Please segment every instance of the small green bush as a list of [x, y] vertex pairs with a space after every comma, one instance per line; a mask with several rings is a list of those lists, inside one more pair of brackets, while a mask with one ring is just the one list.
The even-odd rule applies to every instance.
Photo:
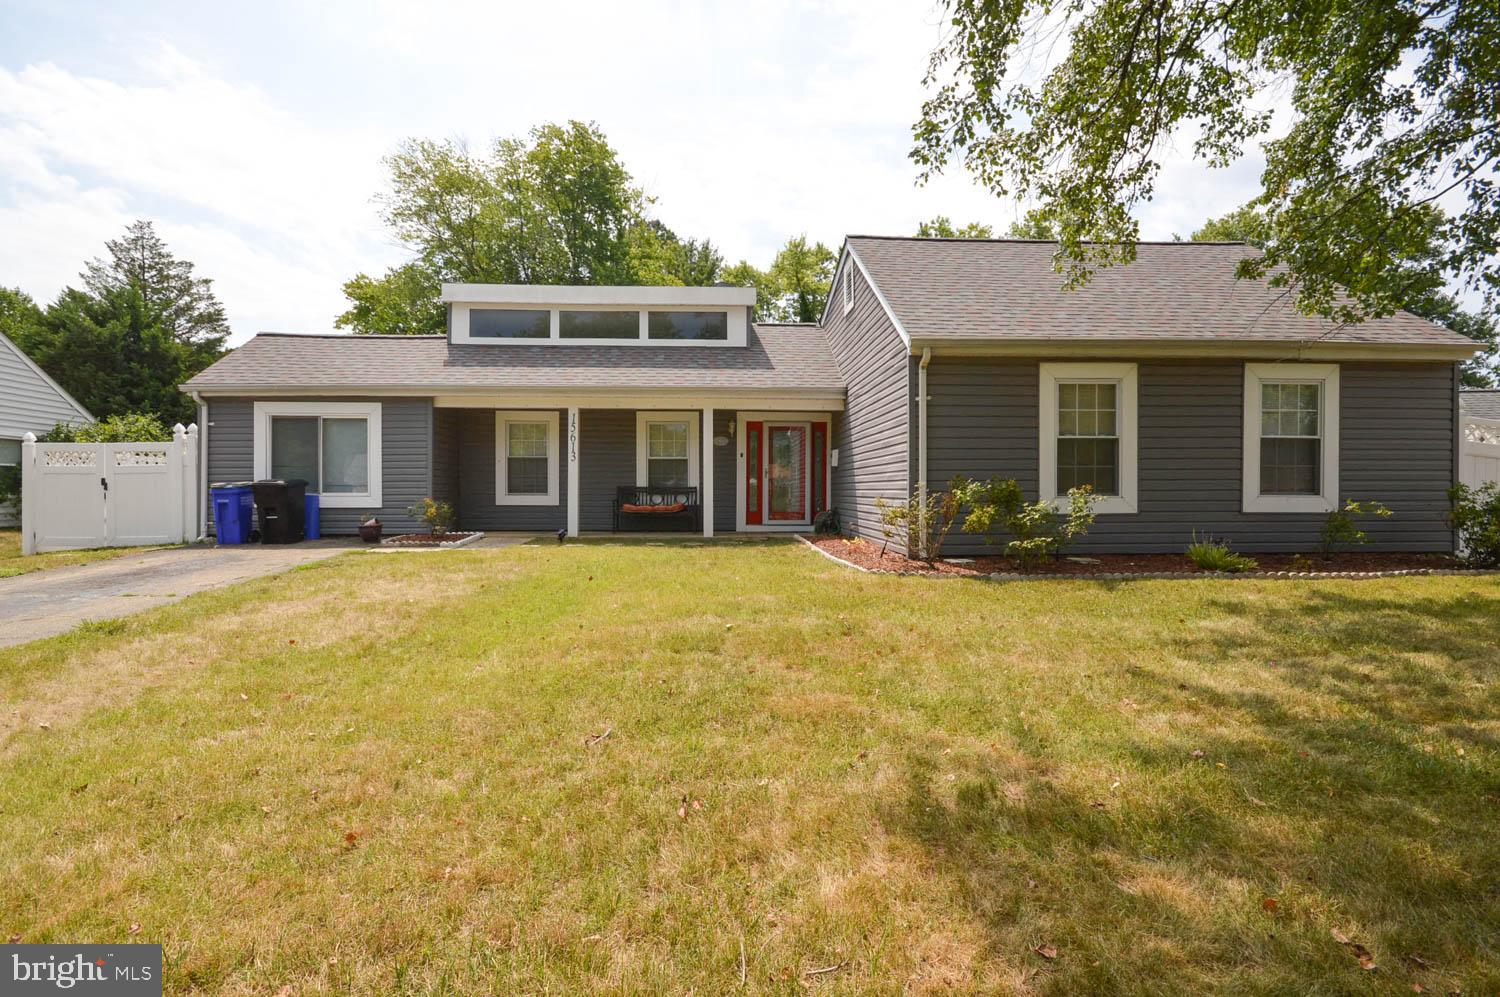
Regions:
[[1448, 492], [1452, 507], [1448, 520], [1457, 534], [1461, 557], [1465, 563], [1473, 567], [1489, 568], [1500, 567], [1500, 484], [1490, 483], [1476, 489], [1460, 483]]
[[1258, 562], [1250, 557], [1232, 551], [1226, 541], [1215, 540], [1211, 535], [1200, 539], [1194, 534], [1194, 542], [1186, 549], [1186, 555], [1195, 566], [1206, 571], [1234, 573], [1253, 570], [1258, 567]]
[[171, 429], [164, 425], [157, 416], [147, 413], [127, 413], [114, 415], [97, 422], [80, 424], [58, 423], [41, 438], [40, 442], [65, 443], [98, 443], [165, 442], [173, 438]]
[[445, 535], [452, 526], [456, 517], [455, 510], [451, 504], [427, 496], [406, 509], [408, 515], [427, 523], [431, 535]]
[[1347, 498], [1345, 505], [1330, 512], [1320, 530], [1320, 551], [1325, 560], [1330, 559], [1336, 547], [1345, 547], [1369, 543], [1368, 536], [1358, 525], [1356, 520], [1367, 515], [1386, 518], [1394, 513], [1381, 503], [1373, 500], [1362, 502]]
[[926, 497], [926, 539], [922, 537], [922, 501], [918, 490], [914, 490], [909, 498], [902, 503], [892, 503], [881, 497], [876, 499], [876, 508], [881, 518], [881, 530], [887, 541], [899, 538], [905, 545], [908, 557], [931, 562], [938, 558], [947, 536], [957, 521], [959, 506], [957, 496], [952, 492], [929, 490]]
[[970, 509], [961, 526], [966, 532], [982, 534], [988, 543], [997, 520], [1013, 538], [1005, 547], [1006, 554], [1018, 561], [1022, 571], [1028, 571], [1055, 557], [1076, 539], [1086, 534], [1094, 520], [1092, 489], [1086, 486], [1069, 490], [1067, 513], [1060, 512], [1048, 501], [1026, 502], [1021, 488], [1015, 480], [995, 477], [983, 482], [960, 476], [954, 479], [951, 490], [959, 505]]

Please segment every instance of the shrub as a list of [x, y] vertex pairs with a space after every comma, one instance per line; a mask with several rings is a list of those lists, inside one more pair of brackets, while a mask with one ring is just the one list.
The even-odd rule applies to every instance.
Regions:
[[447, 533], [455, 521], [455, 512], [451, 504], [429, 497], [425, 497], [407, 509], [407, 514], [428, 524], [430, 534], [439, 535]]
[[841, 533], [840, 517], [837, 508], [828, 508], [817, 514], [813, 522], [814, 534], [819, 535], [831, 535], [836, 536]]
[[1463, 484], [1455, 485], [1448, 494], [1453, 506], [1448, 519], [1458, 537], [1461, 557], [1466, 564], [1475, 567], [1500, 567], [1500, 484], [1492, 482], [1476, 489]]
[[961, 526], [966, 532], [982, 534], [989, 543], [997, 521], [1014, 538], [1006, 544], [1005, 553], [1019, 562], [1023, 571], [1028, 571], [1053, 558], [1079, 537], [1086, 534], [1094, 519], [1092, 490], [1087, 485], [1068, 491], [1068, 506], [1065, 514], [1057, 510], [1047, 501], [1026, 502], [1019, 484], [1013, 479], [992, 478], [983, 482], [960, 476], [954, 480], [950, 494], [957, 496], [959, 505], [970, 509]]
[[1335, 547], [1365, 544], [1369, 542], [1367, 534], [1358, 526], [1356, 519], [1369, 515], [1385, 518], [1394, 514], [1380, 502], [1372, 500], [1361, 503], [1353, 499], [1346, 499], [1345, 505], [1330, 512], [1320, 530], [1320, 551], [1325, 560], [1330, 559]]
[[877, 498], [876, 508], [881, 518], [881, 530], [887, 541], [898, 538], [904, 543], [909, 557], [930, 562], [939, 557], [946, 538], [957, 520], [960, 504], [954, 492], [928, 491], [926, 499], [926, 538], [922, 538], [923, 504], [919, 492], [915, 490], [907, 500], [898, 504], [889, 502], [883, 498]]
[[1200, 539], [1195, 534], [1193, 543], [1187, 548], [1186, 555], [1195, 566], [1206, 571], [1234, 573], [1253, 570], [1259, 565], [1257, 561], [1245, 555], [1233, 552], [1225, 541], [1215, 540], [1211, 535]]
[[58, 423], [41, 438], [40, 442], [77, 443], [165, 442], [173, 439], [171, 429], [165, 426], [157, 416], [147, 413], [126, 413], [111, 416], [98, 422], [80, 424]]

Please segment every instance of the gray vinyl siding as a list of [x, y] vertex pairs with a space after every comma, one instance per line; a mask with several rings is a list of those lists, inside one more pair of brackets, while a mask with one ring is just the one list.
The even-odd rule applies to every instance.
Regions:
[[909, 431], [908, 349], [858, 268], [847, 258], [844, 265], [854, 269], [854, 308], [844, 315], [840, 286], [832, 289], [825, 328], [828, 343], [847, 385], [846, 411], [834, 419], [833, 445], [838, 451], [838, 466], [832, 470], [831, 505], [839, 511], [844, 531], [872, 538], [880, 538], [880, 519], [875, 507], [876, 499], [900, 500], [910, 493], [909, 454], [916, 441]]
[[632, 410], [580, 410], [579, 529], [585, 531], [606, 531], [612, 529], [615, 491], [618, 486], [635, 484], [636, 477], [636, 412]]
[[434, 408], [433, 414], [432, 469], [432, 494], [435, 499], [449, 503], [456, 511], [460, 505], [459, 469], [460, 415], [458, 409]]
[[[58, 423], [81, 423], [89, 421], [48, 379], [38, 373], [21, 355], [20, 348], [0, 335], [0, 439], [19, 441], [28, 431], [40, 437]], [[7, 527], [17, 524], [10, 504], [0, 505], [0, 526]]]
[[[1195, 532], [1211, 533], [1246, 551], [1306, 551], [1315, 548], [1324, 516], [1241, 513], [1243, 369], [1242, 362], [1148, 361], [1139, 363], [1138, 466], [1140, 513], [1100, 516], [1078, 552], [1181, 552]], [[1444, 519], [1453, 472], [1455, 417], [1452, 365], [1436, 363], [1346, 363], [1341, 365], [1340, 498], [1379, 499], [1396, 512], [1390, 519], [1363, 521], [1374, 550], [1447, 551], [1453, 539]], [[929, 483], [943, 488], [955, 474], [1014, 477], [1032, 498], [1038, 490], [1038, 360], [936, 359], [929, 366]], [[953, 532], [945, 553], [993, 553], [979, 538]]]
[[738, 450], [742, 442], [732, 434], [732, 427], [736, 424], [737, 415], [735, 411], [714, 410], [714, 437], [730, 437], [730, 445], [714, 448], [714, 506], [713, 521], [715, 533], [732, 533], [737, 531], [737, 472]]
[[[329, 508], [321, 509], [321, 530], [327, 535], [353, 534], [361, 520], [373, 512], [383, 522], [387, 535], [425, 527], [408, 515], [406, 508], [432, 492], [432, 464], [433, 408], [430, 399], [386, 399], [338, 398], [300, 399], [308, 401], [382, 401], [382, 505], [379, 509]], [[209, 398], [208, 467], [209, 482], [251, 479], [254, 475], [253, 400]]]
[[[464, 529], [510, 532], [553, 532], [567, 527], [567, 494], [566, 465], [560, 453], [556, 468], [558, 502], [554, 505], [496, 505], [496, 412], [488, 409], [460, 409], [458, 423], [458, 462], [459, 522]], [[559, 411], [559, 445], [566, 449], [566, 411]], [[580, 495], [580, 509], [586, 508]]]
[[81, 412], [45, 377], [39, 374], [23, 357], [18, 346], [0, 336], [0, 438], [20, 440], [28, 431], [40, 436], [59, 423], [83, 423], [89, 421], [87, 415]]

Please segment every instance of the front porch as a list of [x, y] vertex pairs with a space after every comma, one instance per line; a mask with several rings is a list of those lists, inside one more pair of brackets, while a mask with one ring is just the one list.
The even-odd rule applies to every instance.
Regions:
[[460, 528], [502, 532], [564, 533], [568, 536], [685, 533], [711, 537], [722, 534], [806, 532], [829, 503], [836, 412], [789, 408], [683, 407], [681, 402], [665, 401], [658, 407], [593, 402], [561, 407], [519, 404], [504, 408], [460, 397], [434, 400], [431, 475], [433, 497], [454, 505]]

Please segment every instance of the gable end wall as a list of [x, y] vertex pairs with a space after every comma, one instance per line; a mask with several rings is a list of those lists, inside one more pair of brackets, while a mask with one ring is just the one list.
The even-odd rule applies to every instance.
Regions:
[[858, 268], [846, 257], [845, 266], [854, 268], [854, 309], [844, 314], [840, 287], [832, 288], [824, 329], [829, 345], [847, 387], [845, 412], [836, 417], [834, 441], [840, 460], [831, 477], [831, 505], [839, 511], [845, 532], [881, 541], [880, 520], [875, 505], [878, 498], [901, 502], [909, 493], [908, 458], [915, 441], [909, 435], [908, 349]]

